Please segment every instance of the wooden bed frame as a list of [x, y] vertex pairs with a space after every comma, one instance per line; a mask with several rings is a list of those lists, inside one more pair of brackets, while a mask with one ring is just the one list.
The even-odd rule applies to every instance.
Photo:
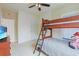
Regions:
[[[69, 21], [75, 21], [75, 20], [79, 20], [79, 15], [68, 17], [66, 18], [53, 19], [53, 20], [44, 19], [42, 18], [42, 27], [44, 27], [45, 28], [45, 30], [42, 31], [42, 39], [44, 39], [44, 38], [52, 37], [52, 29], [54, 29], [54, 28], [79, 28], [79, 22], [72, 22], [72, 23], [70, 22], [70, 23], [63, 23], [63, 24], [53, 24], [53, 23], [60, 23], [60, 22], [69, 22]], [[45, 31], [46, 29], [49, 29], [50, 30], [50, 35], [49, 36], [46, 36], [44, 37], [44, 35], [43, 34], [44, 32], [43, 31]], [[51, 24], [50, 26], [49, 24]], [[53, 25], [52, 24], [53, 24]]]
[[[52, 29], [59, 28], [79, 28], [79, 22], [68, 22], [70, 21], [74, 21], [79, 20], [79, 15], [75, 15], [77, 16], [71, 16], [69, 17], [56, 19], [50, 20], [42, 18], [42, 27], [39, 35], [38, 38], [35, 48], [34, 52], [33, 52], [34, 54], [36, 49], [39, 50], [39, 54], [40, 56], [40, 51], [44, 53], [46, 56], [47, 54], [41, 50], [42, 48], [43, 43], [46, 38], [51, 38], [52, 36]], [[40, 48], [39, 46], [37, 49], [37, 47], [39, 40], [42, 40], [42, 44]], [[48, 29], [50, 31], [49, 35], [46, 35], [47, 31]], [[40, 37], [41, 35], [41, 39]], [[61, 24], [61, 22], [62, 22], [62, 23]], [[67, 23], [64, 23], [65, 22]], [[58, 23], [58, 24], [57, 25], [57, 23]]]
[[[51, 20], [45, 19], [42, 18], [42, 27], [44, 27], [44, 29], [42, 31], [42, 39], [51, 38], [52, 36], [52, 29], [57, 28], [79, 28], [79, 22], [73, 22], [60, 24], [52, 24], [54, 23], [67, 22], [72, 21], [79, 20], [79, 15], [75, 15], [77, 16], [72, 16], [64, 18], [55, 19]], [[47, 30], [46, 29], [50, 30], [50, 35], [49, 36], [45, 36], [43, 31]], [[46, 55], [48, 56], [48, 54], [41, 50], [41, 52], [42, 52]], [[50, 24], [52, 25], [49, 25]]]

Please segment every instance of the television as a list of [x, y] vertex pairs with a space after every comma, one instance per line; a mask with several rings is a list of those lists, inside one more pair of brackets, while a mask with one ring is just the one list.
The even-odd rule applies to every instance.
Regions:
[[1, 40], [6, 37], [7, 37], [7, 27], [1, 26], [0, 27], [0, 40]]

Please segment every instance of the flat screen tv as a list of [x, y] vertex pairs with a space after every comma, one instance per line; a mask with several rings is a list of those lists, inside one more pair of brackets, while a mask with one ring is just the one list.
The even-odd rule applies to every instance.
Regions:
[[0, 27], [0, 40], [1, 40], [7, 36], [7, 27], [1, 26]]

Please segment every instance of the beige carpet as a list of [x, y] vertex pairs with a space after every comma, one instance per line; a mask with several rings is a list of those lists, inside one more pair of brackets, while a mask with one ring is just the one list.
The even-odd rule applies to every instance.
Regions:
[[[38, 55], [38, 51], [37, 50], [35, 54], [33, 54], [33, 50], [34, 50], [32, 47], [31, 41], [27, 42], [21, 44], [13, 43], [11, 45], [11, 55], [14, 56], [37, 56]], [[42, 52], [40, 55], [41, 56], [45, 56]]]

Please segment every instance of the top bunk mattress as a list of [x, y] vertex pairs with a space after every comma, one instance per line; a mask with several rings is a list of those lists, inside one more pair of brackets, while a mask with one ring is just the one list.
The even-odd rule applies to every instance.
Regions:
[[68, 46], [68, 40], [62, 39], [64, 40], [60, 40], [55, 38], [49, 38], [45, 40], [43, 46], [42, 50], [48, 54], [49, 55], [60, 56], [64, 56], [62, 55], [67, 56], [79, 56], [79, 49], [73, 49]]

